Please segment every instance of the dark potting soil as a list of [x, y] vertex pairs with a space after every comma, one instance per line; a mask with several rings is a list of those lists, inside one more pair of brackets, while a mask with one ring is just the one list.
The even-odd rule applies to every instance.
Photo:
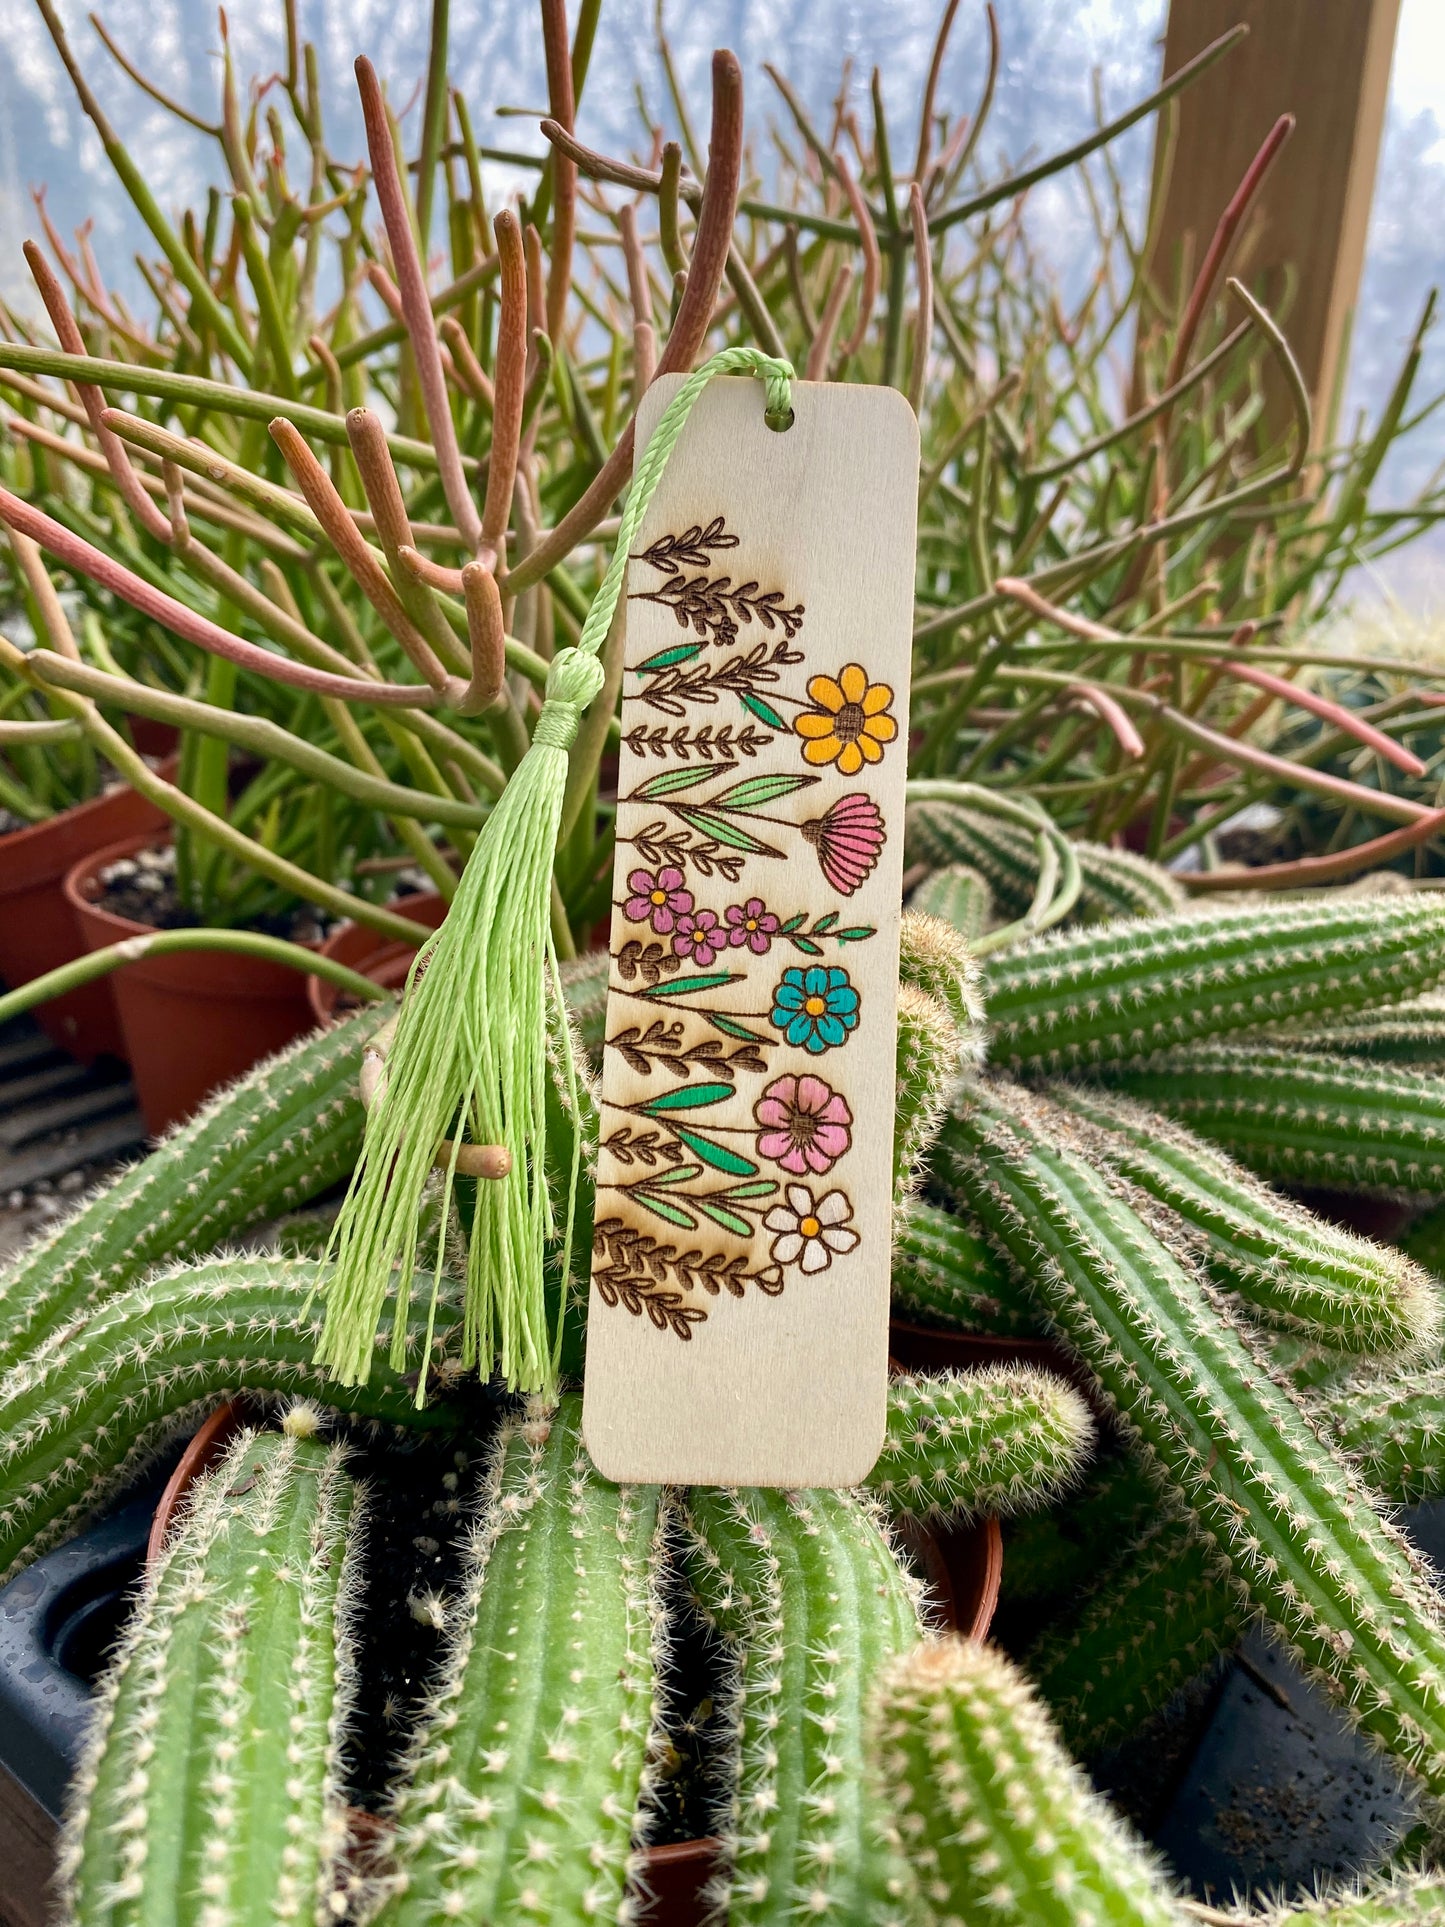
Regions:
[[[99, 873], [100, 892], [94, 899], [96, 905], [114, 915], [160, 930], [199, 928], [207, 921], [180, 900], [176, 889], [174, 850], [168, 847], [140, 850], [135, 856], [116, 860]], [[303, 904], [285, 912], [270, 913], [251, 919], [245, 927], [254, 932], [303, 944], [322, 940], [336, 921], [317, 906]]]

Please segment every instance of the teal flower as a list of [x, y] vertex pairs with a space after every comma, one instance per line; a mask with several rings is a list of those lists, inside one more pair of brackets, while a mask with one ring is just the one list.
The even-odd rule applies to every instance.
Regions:
[[843, 1044], [859, 1020], [860, 997], [843, 968], [818, 966], [787, 968], [774, 991], [770, 1022], [784, 1032], [787, 1043], [816, 1055]]

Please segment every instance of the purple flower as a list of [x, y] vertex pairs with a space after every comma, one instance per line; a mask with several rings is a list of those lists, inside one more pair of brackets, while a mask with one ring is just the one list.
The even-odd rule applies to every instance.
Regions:
[[776, 915], [768, 911], [762, 899], [754, 897], [742, 904], [729, 906], [724, 913], [728, 925], [727, 942], [732, 947], [748, 946], [756, 955], [767, 955], [772, 940], [780, 929], [780, 920]]
[[673, 939], [674, 954], [689, 958], [703, 969], [711, 965], [725, 942], [716, 913], [703, 908], [694, 914], [686, 914], [679, 917]]
[[627, 877], [628, 896], [623, 906], [624, 914], [628, 921], [636, 923], [648, 922], [657, 935], [669, 935], [678, 926], [679, 920], [692, 910], [694, 900], [691, 892], [684, 887], [684, 873], [674, 866], [665, 866], [654, 872], [641, 868], [634, 869]]

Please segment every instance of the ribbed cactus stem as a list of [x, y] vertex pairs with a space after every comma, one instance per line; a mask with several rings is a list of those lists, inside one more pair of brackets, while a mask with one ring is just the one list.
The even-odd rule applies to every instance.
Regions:
[[[905, 843], [910, 861], [971, 865], [984, 875], [1000, 907], [1017, 916], [1027, 911], [1036, 887], [1039, 863], [1034, 837], [1024, 828], [956, 803], [922, 802], [909, 806]], [[1168, 871], [1142, 857], [1085, 841], [1074, 843], [1083, 881], [1075, 916], [1081, 921], [1171, 914], [1187, 903], [1185, 888]]]
[[800, 1919], [901, 1927], [909, 1918], [902, 1896], [903, 1872], [864, 1785], [865, 1706], [879, 1668], [918, 1639], [917, 1586], [901, 1570], [872, 1515], [846, 1493], [696, 1490], [689, 1495], [687, 1569], [700, 1606], [736, 1654], [735, 1735], [729, 1764], [731, 1787], [721, 1825], [731, 1869], [714, 1896], [732, 1927], [777, 1927]]
[[1116, 1563], [1121, 1551], [1136, 1541], [1159, 1512], [1160, 1501], [1156, 1483], [1132, 1454], [1116, 1454], [1088, 1474], [1084, 1484], [1061, 1506], [1016, 1520], [1009, 1531], [1001, 1595], [1007, 1601], [1061, 1600], [1081, 1593], [1100, 1580], [1100, 1574]]
[[1238, 1293], [1265, 1323], [1333, 1349], [1364, 1354], [1419, 1353], [1438, 1344], [1442, 1321], [1442, 1292], [1433, 1277], [1397, 1251], [1342, 1232], [1262, 1184], [1212, 1145], [1127, 1099], [1059, 1087], [1054, 1098], [1081, 1119], [1100, 1127], [1099, 1152], [1132, 1182], [1181, 1218], [1199, 1255], [1219, 1284]]
[[922, 1917], [942, 1923], [986, 1921], [1009, 1927], [1180, 1927], [1183, 1919], [1148, 1851], [1123, 1828], [1059, 1744], [1035, 1692], [1008, 1659], [982, 1643], [951, 1640], [921, 1645], [890, 1669], [880, 1686], [871, 1785], [893, 1816]]
[[1239, 1913], [1237, 1919], [1251, 1927], [1445, 1927], [1445, 1876], [1433, 1868], [1415, 1868], [1375, 1877], [1349, 1892], [1329, 1892], [1295, 1905], [1258, 1913]]
[[1388, 1195], [1445, 1197], [1445, 1078], [1384, 1064], [1243, 1044], [1199, 1043], [1111, 1069], [1109, 1081], [1207, 1137], [1258, 1172], [1285, 1180]]
[[1070, 1751], [1085, 1757], [1101, 1752], [1138, 1732], [1145, 1722], [1219, 1655], [1236, 1644], [1250, 1617], [1232, 1586], [1221, 1576], [1220, 1554], [1200, 1534], [1192, 1518], [1165, 1515], [1108, 1566], [1081, 1604], [1027, 1653], [1027, 1671], [1049, 1706]]
[[892, 1274], [892, 1303], [895, 1314], [905, 1320], [949, 1328], [1011, 1336], [1036, 1336], [1045, 1328], [1036, 1304], [979, 1232], [955, 1215], [916, 1197], [895, 1220]]
[[[233, 1391], [259, 1390], [306, 1395], [391, 1424], [454, 1423], [455, 1409], [442, 1401], [418, 1414], [414, 1402], [415, 1380], [400, 1378], [383, 1364], [389, 1333], [378, 1341], [380, 1356], [367, 1387], [339, 1389], [312, 1362], [319, 1319], [308, 1305], [324, 1270], [304, 1260], [221, 1259], [159, 1275], [119, 1295], [8, 1374], [0, 1386], [0, 1581], [67, 1534], [191, 1417]], [[433, 1366], [437, 1378], [448, 1381], [447, 1348], [455, 1349], [458, 1331], [457, 1291], [447, 1287], [433, 1336]]]
[[1340, 904], [1294, 904], [1129, 921], [1084, 934], [1046, 937], [987, 960], [985, 977], [993, 1062], [1012, 1068], [1049, 1069], [1117, 1062], [1226, 1032], [1253, 1029], [1318, 1012], [1333, 1018], [1345, 1010], [1401, 1000], [1445, 977], [1445, 902], [1421, 896]]
[[1357, 1721], [1415, 1769], [1436, 1798], [1445, 1793], [1445, 1637], [1433, 1591], [1401, 1534], [1378, 1514], [1359, 1476], [1324, 1445], [1297, 1397], [1280, 1382], [1216, 1288], [1160, 1242], [1134, 1208], [1122, 1180], [1110, 1180], [1071, 1139], [1068, 1117], [1015, 1089], [978, 1099], [945, 1130], [936, 1165], [1033, 1283], [1061, 1335], [1088, 1367], [1160, 1474], [1225, 1553], [1243, 1603], [1268, 1614], [1300, 1661], [1331, 1688]]
[[550, 1927], [635, 1917], [624, 1886], [645, 1813], [662, 1617], [658, 1591], [666, 1519], [658, 1488], [615, 1486], [595, 1474], [580, 1437], [580, 1400], [569, 1395], [554, 1411], [536, 1403], [504, 1427], [490, 1462], [460, 1595], [447, 1611], [447, 1651], [394, 1802], [396, 1872], [378, 1927], [536, 1920]]
[[966, 942], [985, 933], [993, 915], [993, 895], [987, 880], [980, 871], [965, 864], [952, 864], [933, 871], [914, 890], [907, 901], [910, 910], [935, 917], [950, 925]]
[[960, 1069], [975, 1069], [983, 1057], [985, 1016], [980, 968], [970, 952], [966, 939], [951, 925], [938, 917], [906, 910], [900, 924], [899, 972], [902, 983], [913, 987], [944, 1006], [957, 1026]]
[[905, 982], [899, 985], [897, 1010], [896, 1075], [894, 1098], [892, 1196], [896, 1208], [905, 1205], [920, 1180], [929, 1149], [959, 1084], [961, 1047], [959, 1030], [952, 1014], [943, 1003]]
[[340, 1452], [313, 1440], [247, 1431], [201, 1484], [146, 1587], [98, 1695], [93, 1727], [72, 1794], [61, 1865], [67, 1920], [77, 1927], [147, 1927], [167, 1921], [209, 1927], [278, 1927], [327, 1919], [346, 1829], [339, 1782], [339, 1739], [353, 1680], [348, 1625], [357, 1587], [358, 1502]]
[[1319, 1418], [1339, 1446], [1355, 1462], [1368, 1484], [1391, 1503], [1412, 1503], [1445, 1495], [1445, 1365], [1436, 1364], [1414, 1371], [1367, 1371], [1320, 1394], [1312, 1402]]
[[210, 1100], [196, 1116], [164, 1138], [158, 1148], [83, 1201], [68, 1218], [26, 1248], [0, 1278], [0, 1371], [103, 1298], [136, 1283], [152, 1266], [203, 1253], [255, 1223], [295, 1208], [330, 1187], [349, 1172], [360, 1144], [363, 1112], [355, 1089], [364, 1044], [381, 1020], [374, 1009], [303, 1040], [259, 1065]]
[[1351, 1012], [1342, 1023], [1318, 1022], [1303, 1026], [1289, 1025], [1269, 1038], [1281, 1047], [1294, 1047], [1311, 1054], [1341, 1055], [1410, 1066], [1423, 1071], [1445, 1071], [1445, 1001], [1438, 992], [1394, 1005]]
[[591, 952], [563, 966], [561, 974], [565, 1001], [583, 1052], [595, 1072], [600, 1071], [604, 1039], [611, 958], [607, 949]]
[[1075, 1390], [1057, 1375], [1021, 1366], [931, 1376], [894, 1378], [889, 1387], [887, 1434], [883, 1450], [865, 1484], [891, 1511], [922, 1519], [989, 1513], [1005, 1517], [1055, 1500], [1075, 1480], [1092, 1447], [1095, 1429], [1086, 1404]]

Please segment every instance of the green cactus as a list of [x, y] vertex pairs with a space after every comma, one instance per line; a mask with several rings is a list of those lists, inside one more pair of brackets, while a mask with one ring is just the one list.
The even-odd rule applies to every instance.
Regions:
[[1047, 936], [988, 960], [985, 974], [992, 1061], [1003, 1067], [1039, 1070], [1115, 1062], [1233, 1031], [1401, 1000], [1445, 977], [1445, 902], [1412, 897], [1346, 905], [1291, 904], [1129, 921], [1080, 935]]
[[1445, 1275], [1445, 1205], [1439, 1205], [1414, 1220], [1399, 1237], [1398, 1246], [1408, 1256], [1438, 1277]]
[[896, 1377], [889, 1385], [887, 1432], [884, 1448], [865, 1485], [889, 1510], [921, 1519], [988, 1513], [1005, 1517], [1049, 1502], [1074, 1483], [1093, 1445], [1094, 1427], [1087, 1407], [1076, 1391], [1057, 1375], [1026, 1367], [999, 1367], [959, 1374]]
[[988, 882], [980, 871], [965, 864], [953, 864], [933, 871], [914, 889], [907, 902], [911, 911], [935, 917], [948, 924], [967, 941], [983, 935], [993, 917], [993, 898]]
[[1130, 1202], [1140, 1195], [1098, 1171], [1086, 1145], [1076, 1149], [1067, 1115], [1016, 1089], [977, 1100], [947, 1125], [934, 1163], [1046, 1302], [1059, 1335], [1084, 1360], [1163, 1479], [1226, 1552], [1242, 1604], [1270, 1615], [1299, 1660], [1343, 1699], [1352, 1717], [1414, 1768], [1436, 1798], [1445, 1792], [1445, 1636], [1433, 1592], [1401, 1534], [1380, 1517], [1359, 1477], [1323, 1444], [1297, 1397], [1280, 1381], [1218, 1290], [1160, 1242]]
[[1269, 1041], [1285, 1048], [1294, 1047], [1312, 1054], [1340, 1055], [1407, 1065], [1426, 1071], [1445, 1071], [1445, 1001], [1436, 992], [1398, 1004], [1355, 1011], [1340, 1023], [1283, 1026]]
[[55, 1228], [28, 1246], [0, 1277], [0, 1371], [107, 1296], [134, 1285], [152, 1266], [202, 1254], [261, 1220], [290, 1210], [333, 1185], [349, 1171], [361, 1142], [362, 1115], [356, 1084], [364, 1045], [380, 1020], [373, 1009], [303, 1040], [257, 1066], [164, 1139], [156, 1150], [108, 1182]]
[[1445, 1196], [1445, 1079], [1399, 1067], [1248, 1044], [1198, 1043], [1110, 1070], [1108, 1081], [1201, 1133], [1261, 1174], [1289, 1181], [1400, 1197]]
[[[9, 1373], [0, 1387], [0, 1581], [66, 1535], [153, 1454], [162, 1442], [223, 1396], [242, 1389], [304, 1394], [372, 1418], [405, 1425], [455, 1423], [457, 1408], [441, 1400], [418, 1414], [414, 1404], [415, 1380], [398, 1377], [384, 1363], [389, 1333], [378, 1339], [379, 1356], [367, 1387], [339, 1388], [312, 1361], [319, 1321], [307, 1307], [326, 1271], [305, 1261], [224, 1258], [159, 1275], [115, 1297]], [[430, 1343], [437, 1375], [446, 1382], [459, 1333], [459, 1289], [446, 1286]]]
[[394, 1802], [396, 1868], [377, 1926], [536, 1919], [556, 1926], [627, 1917], [624, 1888], [647, 1805], [657, 1663], [663, 1628], [658, 1588], [666, 1514], [658, 1488], [614, 1486], [595, 1474], [581, 1439], [579, 1399], [569, 1396], [553, 1411], [537, 1402], [504, 1426], [491, 1460], [460, 1597], [447, 1609], [447, 1652]]
[[[981, 872], [1001, 908], [1016, 916], [1027, 912], [1036, 887], [1038, 864], [1034, 838], [1022, 827], [957, 803], [930, 801], [911, 804], [906, 817], [906, 846], [909, 860], [937, 865], [968, 864]], [[1169, 915], [1187, 904], [1186, 891], [1175, 877], [1148, 859], [1082, 840], [1074, 844], [1083, 880], [1075, 916], [1081, 921]]]
[[913, 1199], [895, 1221], [892, 1278], [892, 1303], [895, 1314], [923, 1324], [1009, 1336], [1037, 1336], [1046, 1328], [1037, 1307], [985, 1240], [974, 1229], [953, 1214], [921, 1199]]
[[985, 1014], [980, 970], [964, 938], [952, 925], [937, 917], [910, 910], [903, 914], [900, 925], [899, 972], [902, 985], [911, 986], [938, 1002], [951, 1014], [958, 1031], [960, 1069], [975, 1069], [983, 1058]]
[[1036, 1694], [1011, 1662], [985, 1644], [952, 1640], [920, 1645], [889, 1669], [881, 1682], [874, 1719], [870, 1786], [892, 1816], [919, 1915], [940, 1923], [986, 1920], [1013, 1927], [1180, 1927], [1182, 1918], [1153, 1859], [1116, 1819], [1060, 1745]]
[[600, 1074], [605, 1029], [611, 956], [605, 949], [589, 953], [562, 967], [561, 976], [564, 995], [585, 1058], [595, 1074]]
[[1131, 1453], [1115, 1454], [1102, 1464], [1091, 1468], [1083, 1486], [1059, 1507], [1013, 1520], [1006, 1535], [1001, 1597], [1008, 1602], [1036, 1602], [1067, 1599], [1098, 1582], [1101, 1573], [1116, 1563], [1120, 1548], [1133, 1544], [1159, 1512], [1160, 1501], [1156, 1484]]
[[721, 1827], [730, 1868], [712, 1896], [733, 1927], [781, 1927], [800, 1916], [880, 1927], [905, 1927], [901, 1866], [882, 1835], [863, 1782], [865, 1711], [878, 1668], [918, 1639], [918, 1588], [905, 1576], [872, 1514], [846, 1493], [695, 1490], [688, 1496], [686, 1565], [700, 1607], [737, 1655], [735, 1737], [728, 1761], [729, 1790]]
[[895, 1211], [907, 1204], [920, 1180], [929, 1149], [958, 1086], [960, 1074], [960, 1034], [951, 1012], [939, 1001], [905, 982], [898, 991], [893, 1128], [892, 1192]]
[[347, 1832], [339, 1782], [339, 1744], [353, 1678], [349, 1626], [357, 1590], [358, 1498], [339, 1451], [306, 1436], [316, 1415], [299, 1413], [283, 1435], [243, 1432], [199, 1487], [145, 1589], [97, 1697], [91, 1732], [72, 1792], [60, 1866], [65, 1921], [76, 1927], [149, 1927], [150, 1923], [194, 1921], [208, 1927], [273, 1927], [328, 1918]]
[[1251, 1927], [1445, 1927], [1445, 1876], [1433, 1868], [1411, 1868], [1377, 1876], [1348, 1892], [1328, 1892], [1298, 1904], [1262, 1913], [1222, 1914], [1221, 1920], [1236, 1920]]
[[1049, 1705], [1069, 1750], [1084, 1757], [1100, 1753], [1139, 1731], [1145, 1722], [1219, 1655], [1235, 1646], [1250, 1617], [1222, 1573], [1220, 1552], [1201, 1535], [1193, 1518], [1165, 1514], [1106, 1568], [1084, 1600], [1027, 1652], [1028, 1673]]
[[1350, 1456], [1370, 1486], [1391, 1503], [1407, 1503], [1440, 1497], [1445, 1491], [1445, 1365], [1433, 1364], [1414, 1371], [1365, 1371], [1322, 1393], [1313, 1404], [1321, 1422], [1342, 1450]]
[[1118, 1171], [1182, 1219], [1191, 1243], [1218, 1283], [1238, 1293], [1265, 1323], [1335, 1350], [1365, 1354], [1419, 1353], [1438, 1343], [1442, 1320], [1441, 1291], [1433, 1277], [1398, 1252], [1338, 1230], [1260, 1183], [1210, 1145], [1129, 1100], [1062, 1087], [1052, 1096], [1076, 1116], [1102, 1128], [1098, 1149]]

